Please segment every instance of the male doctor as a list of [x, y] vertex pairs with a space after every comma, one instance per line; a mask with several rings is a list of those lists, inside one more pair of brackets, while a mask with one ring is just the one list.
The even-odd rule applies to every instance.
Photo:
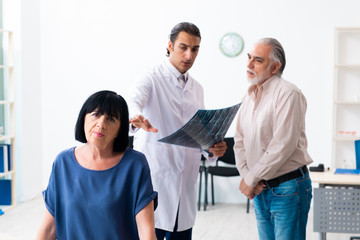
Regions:
[[[177, 239], [186, 240], [191, 239], [196, 212], [196, 200], [197, 182], [202, 150], [161, 143], [157, 141], [181, 128], [199, 109], [204, 109], [204, 95], [202, 86], [189, 75], [188, 71], [192, 66], [197, 56], [199, 50], [201, 37], [199, 29], [193, 23], [183, 22], [178, 24], [172, 29], [166, 53], [169, 58], [159, 65], [155, 67], [142, 79], [136, 85], [134, 93], [129, 102], [132, 129], [135, 130], [134, 148], [142, 152], [146, 155], [150, 167], [154, 189], [158, 192], [158, 207], [155, 213], [155, 223], [157, 239]], [[216, 144], [209, 150], [211, 157], [204, 152], [205, 156], [214, 161], [225, 153], [227, 144], [223, 141]], [[140, 128], [146, 131], [136, 131]]]

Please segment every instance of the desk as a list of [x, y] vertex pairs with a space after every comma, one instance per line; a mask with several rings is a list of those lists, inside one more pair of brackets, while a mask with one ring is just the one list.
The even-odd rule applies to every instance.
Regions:
[[360, 187], [360, 175], [346, 174], [334, 174], [334, 170], [327, 170], [329, 171], [321, 172], [310, 172], [310, 176], [313, 183], [318, 183], [325, 186], [321, 186], [319, 187], [332, 186], [353, 186]]
[[319, 188], [314, 189], [314, 231], [320, 232], [320, 239], [325, 240], [326, 238], [326, 232], [349, 233], [360, 233], [360, 175], [334, 174], [333, 170], [322, 172], [309, 172], [313, 183], [319, 183]]

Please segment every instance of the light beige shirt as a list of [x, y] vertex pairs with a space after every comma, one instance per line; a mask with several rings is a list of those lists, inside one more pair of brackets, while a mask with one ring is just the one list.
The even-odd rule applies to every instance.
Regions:
[[237, 167], [246, 184], [253, 187], [261, 180], [268, 180], [279, 176], [294, 170], [305, 165], [312, 163], [312, 160], [307, 151], [307, 139], [305, 133], [305, 116], [307, 105], [306, 99], [299, 89], [294, 85], [277, 76], [273, 76], [264, 83], [263, 83], [258, 92], [256, 85], [251, 85], [247, 93], [243, 100], [238, 116], [235, 135], [234, 134], [235, 143], [234, 148]]

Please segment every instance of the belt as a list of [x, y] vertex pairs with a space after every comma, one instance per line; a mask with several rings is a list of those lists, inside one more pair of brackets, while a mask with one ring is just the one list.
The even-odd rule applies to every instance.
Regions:
[[267, 188], [271, 188], [279, 186], [281, 183], [297, 178], [303, 176], [307, 171], [308, 173], [308, 169], [306, 165], [304, 165], [304, 166], [293, 171], [280, 176], [266, 181], [265, 179], [264, 182], [266, 184]]

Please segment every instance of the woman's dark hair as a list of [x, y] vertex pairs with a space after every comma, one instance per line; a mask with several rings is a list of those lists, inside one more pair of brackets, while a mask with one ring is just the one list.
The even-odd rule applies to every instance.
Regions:
[[[175, 40], [176, 40], [180, 32], [185, 32], [191, 35], [199, 37], [201, 40], [201, 36], [199, 28], [194, 24], [193, 23], [185, 22], [181, 22], [174, 26], [169, 36], [170, 41], [174, 44], [175, 44]], [[170, 54], [169, 50], [167, 48], [167, 52], [166, 56], [169, 56]]]
[[81, 109], [76, 123], [75, 130], [75, 139], [80, 142], [85, 143], [87, 142], [84, 130], [85, 115], [92, 112], [96, 109], [98, 113], [102, 114], [106, 114], [109, 116], [114, 117], [120, 121], [120, 128], [117, 136], [114, 142], [113, 151], [116, 152], [121, 152], [125, 151], [128, 145], [129, 141], [129, 116], [128, 107], [126, 102], [123, 97], [114, 92], [105, 90], [104, 91], [100, 91], [93, 94], [86, 100]]

